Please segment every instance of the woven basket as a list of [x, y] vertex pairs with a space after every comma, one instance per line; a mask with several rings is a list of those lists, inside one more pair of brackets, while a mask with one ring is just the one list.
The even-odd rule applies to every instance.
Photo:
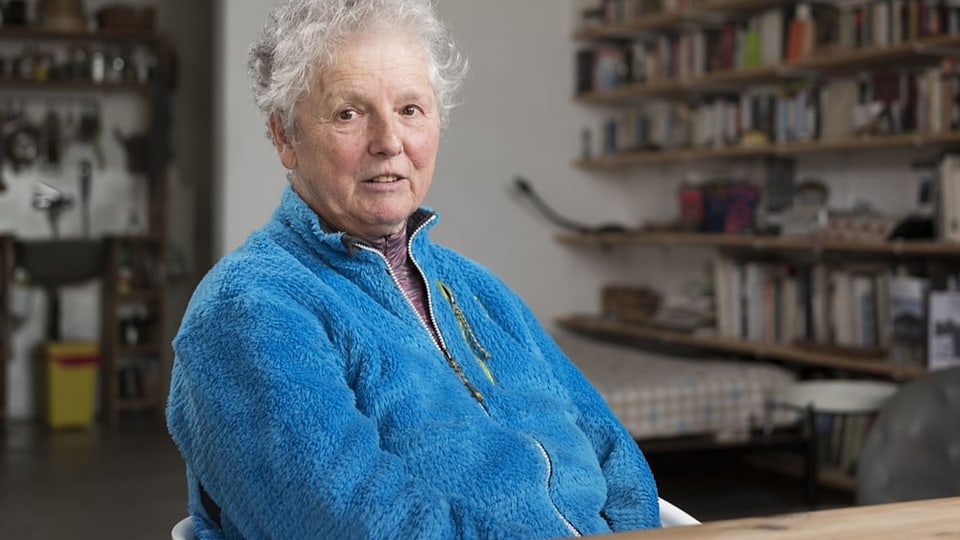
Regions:
[[636, 323], [645, 322], [654, 315], [659, 306], [661, 298], [657, 292], [645, 287], [612, 284], [603, 287], [601, 294], [601, 309], [604, 317], [624, 322]]

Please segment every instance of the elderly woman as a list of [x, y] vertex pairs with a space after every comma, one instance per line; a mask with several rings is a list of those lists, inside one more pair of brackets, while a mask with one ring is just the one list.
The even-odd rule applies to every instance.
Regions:
[[196, 290], [174, 341], [176, 357], [167, 413], [169, 429], [187, 464], [190, 510], [199, 538], [531, 538], [571, 536], [658, 526], [657, 490], [643, 455], [597, 393], [550, 338], [521, 299], [481, 265], [430, 241], [427, 231], [439, 221], [435, 212], [420, 206], [432, 181], [440, 134], [466, 66], [428, 0], [294, 0], [276, 8], [249, 58], [254, 90], [281, 163], [289, 170], [289, 184], [272, 219], [212, 269]]

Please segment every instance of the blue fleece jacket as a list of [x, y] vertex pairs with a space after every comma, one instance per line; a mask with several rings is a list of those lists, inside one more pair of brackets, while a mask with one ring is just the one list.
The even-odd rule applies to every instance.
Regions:
[[[598, 394], [543, 329], [523, 301], [500, 280], [478, 264], [429, 240], [426, 231], [439, 218], [423, 208], [412, 217], [410, 253], [426, 280], [430, 313], [440, 336], [440, 346], [396, 284], [382, 255], [322, 230], [315, 213], [288, 187], [272, 219], [207, 274], [193, 295], [174, 342], [175, 360], [167, 410], [168, 427], [187, 464], [189, 506], [199, 538], [293, 539], [346, 538], [547, 538], [659, 526], [656, 486], [643, 455]], [[219, 528], [201, 503], [200, 484], [220, 508]]]

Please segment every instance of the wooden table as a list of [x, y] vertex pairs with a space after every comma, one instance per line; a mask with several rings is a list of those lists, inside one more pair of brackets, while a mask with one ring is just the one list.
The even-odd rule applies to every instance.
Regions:
[[737, 540], [839, 540], [858, 539], [881, 540], [937, 540], [960, 539], [960, 496], [922, 501], [854, 507], [760, 518], [750, 518], [711, 522], [700, 525], [611, 534], [594, 537], [612, 540], [708, 540], [712, 539]]

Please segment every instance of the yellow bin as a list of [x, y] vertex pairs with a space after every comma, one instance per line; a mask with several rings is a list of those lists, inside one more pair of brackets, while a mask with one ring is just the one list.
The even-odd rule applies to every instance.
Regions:
[[93, 424], [98, 369], [100, 361], [99, 344], [88, 342], [51, 342], [43, 345], [43, 356], [46, 369], [45, 407], [47, 422], [52, 428], [73, 427], [87, 427]]

